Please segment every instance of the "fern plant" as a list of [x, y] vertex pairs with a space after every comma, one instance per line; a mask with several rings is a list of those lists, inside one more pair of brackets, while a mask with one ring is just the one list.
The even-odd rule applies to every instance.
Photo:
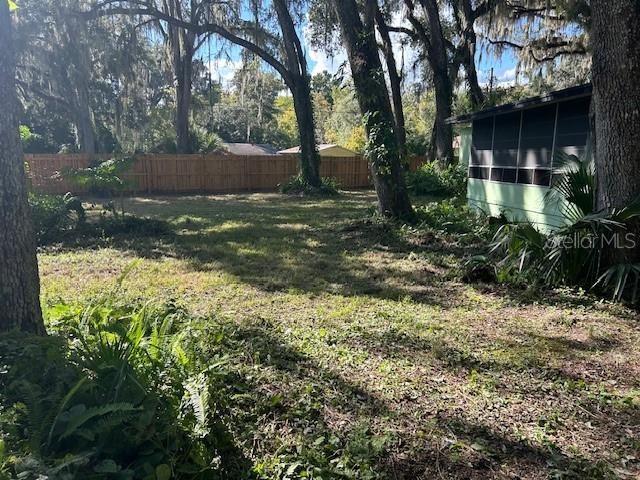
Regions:
[[30, 192], [28, 199], [31, 211], [31, 215], [37, 240], [41, 244], [50, 242], [58, 239], [66, 232], [72, 230], [76, 230], [85, 223], [86, 217], [85, 210], [80, 199], [72, 194], [68, 193], [63, 196], [42, 194], [40, 193]]
[[204, 367], [195, 361], [179, 332], [187, 319], [184, 312], [175, 306], [129, 305], [117, 303], [117, 289], [108, 297], [86, 306], [59, 304], [48, 309], [48, 320], [54, 335], [46, 339], [17, 336], [0, 336], [0, 363], [7, 366], [8, 373], [0, 376], [0, 432], [8, 432], [11, 449], [8, 461], [0, 460], [0, 469], [22, 477], [164, 479], [175, 478], [211, 479], [227, 477], [221, 452], [228, 448], [228, 437], [213, 411], [224, 400], [214, 394], [220, 390], [215, 385], [226, 375], [224, 361]]

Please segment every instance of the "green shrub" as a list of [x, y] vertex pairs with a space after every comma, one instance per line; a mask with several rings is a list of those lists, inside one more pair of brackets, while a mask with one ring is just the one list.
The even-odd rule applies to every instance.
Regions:
[[223, 149], [223, 145], [224, 141], [216, 134], [211, 132], [206, 131], [206, 129], [200, 129], [196, 128], [192, 133], [192, 137], [191, 139], [193, 152], [202, 153], [210, 153], [217, 152]]
[[640, 215], [640, 203], [634, 203], [621, 210], [595, 212], [595, 170], [592, 159], [582, 160], [575, 156], [563, 155], [555, 160], [557, 165], [552, 186], [545, 200], [560, 205], [567, 223], [547, 234], [542, 232], [529, 222], [505, 224], [498, 229], [492, 241], [487, 255], [470, 260], [470, 267], [494, 261], [498, 280], [525, 285], [551, 287], [563, 285], [583, 287], [589, 289], [597, 288], [610, 293], [616, 301], [627, 297], [635, 303], [638, 299], [640, 280], [640, 265], [631, 263], [614, 264], [605, 267], [611, 248], [607, 243], [617, 236], [622, 239], [632, 223], [637, 222]]
[[158, 219], [125, 215], [112, 214], [116, 208], [111, 204], [106, 203], [101, 214], [92, 216], [90, 220], [86, 220], [86, 212], [80, 199], [69, 194], [62, 196], [41, 194], [29, 192], [29, 202], [38, 246], [44, 246], [54, 244], [77, 245], [108, 241], [116, 237], [157, 237], [167, 235], [173, 231], [169, 222]]
[[52, 337], [34, 338], [14, 334], [0, 336], [0, 362], [3, 372], [0, 376], [0, 429], [4, 442], [0, 452], [0, 477], [73, 479], [78, 478], [164, 479], [177, 478], [203, 479], [234, 478], [225, 463], [231, 444], [215, 410], [223, 402], [218, 393], [224, 386], [226, 368], [224, 359], [209, 359], [207, 366], [200, 364], [197, 356], [191, 354], [190, 339], [198, 338], [197, 325], [187, 321], [185, 313], [175, 306], [123, 305], [116, 302], [114, 296], [85, 307], [65, 304], [54, 305], [47, 310]]
[[407, 185], [409, 190], [416, 195], [453, 196], [464, 197], [466, 194], [466, 172], [458, 166], [454, 165], [446, 167], [442, 167], [435, 162], [430, 162], [422, 165], [414, 172], [407, 173]]
[[80, 200], [76, 197], [69, 194], [62, 196], [41, 194], [30, 191], [28, 200], [31, 210], [31, 215], [38, 244], [48, 243], [61, 238], [66, 232], [76, 229], [85, 222], [85, 211]]
[[321, 187], [313, 187], [306, 182], [299, 174], [295, 176], [291, 177], [283, 184], [279, 185], [280, 192], [285, 194], [302, 195], [339, 195], [339, 184], [334, 178], [321, 178]]
[[415, 207], [416, 214], [418, 221], [418, 228], [439, 231], [449, 234], [455, 234], [460, 237], [464, 236], [468, 236], [475, 239], [490, 239], [494, 230], [485, 218], [472, 211], [465, 202], [459, 199], [448, 199], [438, 202], [432, 202], [424, 206]]
[[[124, 158], [113, 158], [85, 168], [75, 169], [69, 169], [62, 173], [64, 178], [81, 187], [87, 188], [89, 192], [95, 195], [105, 196], [109, 198], [120, 197], [120, 214], [124, 217], [124, 192], [130, 186], [130, 182], [126, 178], [126, 174], [132, 167], [135, 162], [135, 157], [126, 157]], [[114, 207], [112, 211], [117, 216], [117, 212]]]

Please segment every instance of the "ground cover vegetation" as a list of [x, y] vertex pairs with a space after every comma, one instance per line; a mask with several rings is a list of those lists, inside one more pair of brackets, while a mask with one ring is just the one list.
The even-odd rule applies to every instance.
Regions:
[[[5, 111], [0, 123], [0, 478], [111, 478], [163, 480], [173, 478], [353, 478], [636, 478], [640, 473], [639, 314], [628, 303], [637, 301], [639, 249], [566, 249], [549, 240], [613, 232], [637, 234], [639, 85], [639, 10], [633, 0], [495, 2], [491, 1], [200, 1], [0, 2], [0, 93]], [[335, 197], [265, 194], [225, 196], [120, 198], [120, 208], [87, 198], [41, 196], [28, 192], [21, 147], [62, 151], [147, 151], [204, 152], [219, 149], [221, 136], [251, 139], [253, 135], [300, 143], [300, 178], [290, 183], [300, 191], [322, 189], [316, 143], [319, 134], [353, 140], [368, 160], [376, 193], [347, 191]], [[575, 160], [557, 179], [553, 192], [568, 206], [566, 226], [547, 236], [526, 223], [516, 225], [471, 214], [460, 197], [465, 184], [455, 170], [450, 115], [537, 89], [580, 83], [592, 74], [596, 168]], [[478, 44], [490, 52], [515, 51], [531, 85], [498, 90], [492, 73], [483, 90], [476, 67]], [[340, 44], [347, 58], [342, 75], [311, 78], [301, 32], [328, 51]], [[87, 186], [119, 190], [117, 160], [73, 172]], [[230, 87], [213, 80], [211, 62], [231, 54], [241, 61]], [[417, 52], [415, 88], [403, 84], [406, 75], [392, 34]], [[437, 162], [408, 177], [403, 167], [411, 148], [424, 149]], [[410, 197], [411, 192], [449, 195], [449, 199]], [[619, 303], [591, 295], [594, 285]]]
[[[116, 478], [364, 478], [495, 478], [496, 474], [532, 478], [633, 478], [637, 473], [639, 396], [637, 315], [626, 307], [596, 302], [584, 291], [536, 290], [517, 286], [462, 281], [468, 256], [484, 252], [498, 226], [469, 213], [458, 199], [416, 198], [417, 225], [391, 223], [371, 209], [372, 194], [348, 192], [334, 198], [299, 198], [270, 194], [206, 197], [126, 199], [127, 217], [148, 218], [165, 226], [163, 232], [116, 232], [72, 242], [68, 236], [40, 248], [44, 312], [51, 339], [27, 339], [32, 348], [16, 347], [25, 337], [3, 336], [2, 469], [4, 475]], [[87, 223], [99, 222], [102, 215], [87, 202]], [[127, 431], [127, 442], [113, 442], [114, 433]], [[33, 369], [45, 356], [48, 368]]]

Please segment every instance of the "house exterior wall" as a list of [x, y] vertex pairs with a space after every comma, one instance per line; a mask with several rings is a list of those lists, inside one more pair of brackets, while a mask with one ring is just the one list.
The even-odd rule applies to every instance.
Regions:
[[549, 231], [561, 226], [565, 223], [561, 204], [545, 202], [545, 196], [550, 188], [534, 185], [507, 184], [470, 178], [467, 187], [468, 204], [473, 209], [491, 216], [497, 216], [504, 214], [509, 220], [519, 222], [528, 221], [532, 223], [541, 231]]
[[564, 224], [563, 205], [544, 198], [550, 189], [552, 174], [557, 156], [563, 154], [576, 155], [581, 158], [589, 154], [588, 97], [580, 97], [516, 111], [501, 113], [475, 120], [468, 133], [461, 132], [461, 165], [466, 159], [469, 175], [467, 191], [468, 206], [492, 216], [503, 214], [511, 221], [529, 221], [543, 231], [548, 231]]
[[458, 127], [457, 131], [458, 131], [460, 139], [460, 148], [458, 154], [458, 163], [461, 168], [468, 168], [469, 164], [470, 157], [471, 151], [471, 142], [472, 130], [471, 126], [466, 126], [462, 127]]
[[350, 158], [356, 156], [357, 154], [351, 151], [338, 146], [335, 146], [330, 148], [322, 149], [318, 152], [321, 157], [348, 157]]

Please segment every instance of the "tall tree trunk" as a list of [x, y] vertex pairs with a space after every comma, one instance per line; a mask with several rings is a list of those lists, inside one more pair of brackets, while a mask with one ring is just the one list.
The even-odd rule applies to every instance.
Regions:
[[79, 152], [92, 154], [97, 153], [98, 148], [96, 138], [94, 117], [89, 106], [89, 101], [87, 93], [78, 88], [73, 104], [74, 112], [74, 119], [76, 142]]
[[31, 333], [44, 334], [45, 330], [42, 318], [39, 295], [39, 280], [35, 241], [30, 220], [27, 199], [26, 182], [21, 145], [18, 131], [17, 102], [15, 83], [15, 61], [13, 52], [12, 29], [7, 0], [0, 0], [0, 83], [0, 101], [3, 107], [3, 113], [0, 117], [0, 331], [19, 330]]
[[315, 133], [315, 128], [313, 110], [309, 81], [308, 77], [298, 77], [292, 90], [295, 112], [299, 131], [300, 151], [300, 172], [304, 180], [310, 185], [314, 187], [321, 187], [320, 164], [320, 158], [317, 148]]
[[446, 119], [452, 116], [453, 88], [449, 74], [449, 66], [445, 41], [441, 23], [437, 0], [420, 0], [427, 17], [429, 36], [429, 42], [427, 46], [428, 57], [432, 69], [436, 103], [435, 134], [435, 159], [444, 165], [453, 164], [453, 137], [452, 126], [446, 123]]
[[452, 4], [456, 21], [461, 39], [461, 43], [457, 50], [456, 55], [459, 57], [464, 69], [471, 100], [473, 108], [480, 108], [485, 101], [485, 96], [479, 84], [475, 60], [477, 37], [474, 28], [475, 21], [478, 17], [487, 13], [491, 5], [493, 5], [493, 0], [486, 0], [475, 11], [470, 0], [455, 0]]
[[176, 62], [175, 70], [176, 80], [176, 110], [175, 114], [176, 144], [177, 153], [192, 153], [192, 148], [190, 136], [190, 119], [192, 88], [192, 58], [191, 53], [178, 52], [179, 59]]
[[95, 121], [89, 95], [91, 76], [90, 55], [86, 32], [86, 25], [82, 20], [75, 17], [69, 8], [59, 4], [56, 9], [56, 28], [58, 39], [71, 57], [71, 61], [66, 65], [60, 65], [62, 87], [66, 90], [71, 108], [72, 121], [75, 127], [75, 137], [77, 149], [81, 152], [91, 154], [97, 153], [98, 149]]
[[473, 108], [477, 109], [480, 108], [484, 103], [486, 99], [484, 93], [480, 87], [475, 63], [476, 43], [476, 36], [473, 32], [465, 42], [464, 48], [465, 50], [462, 62], [465, 72]]
[[384, 56], [390, 83], [394, 117], [395, 121], [395, 130], [401, 156], [404, 159], [407, 153], [406, 144], [406, 129], [404, 112], [402, 100], [402, 79], [398, 71], [389, 30], [382, 12], [376, 2], [376, 11], [375, 18], [382, 42], [381, 48]]
[[306, 57], [301, 45], [294, 23], [285, 0], [273, 0], [283, 38], [285, 54], [285, 61], [289, 75], [285, 80], [291, 90], [294, 102], [294, 107], [299, 131], [300, 149], [300, 172], [304, 180], [310, 185], [317, 188], [321, 186], [320, 165], [320, 158], [317, 148], [315, 133], [315, 123], [311, 93], [310, 78], [307, 68]]
[[[176, 109], [175, 113], [176, 147], [177, 153], [191, 153], [192, 148], [190, 136], [190, 119], [192, 91], [193, 58], [196, 48], [197, 33], [176, 25], [168, 24], [166, 34], [163, 30], [164, 39], [171, 56], [175, 86], [175, 97]], [[183, 19], [183, 4], [177, 0], [170, 0], [162, 3], [165, 13], [179, 19]]]
[[357, 98], [361, 112], [365, 119], [365, 129], [367, 136], [367, 146], [366, 151], [378, 199], [379, 210], [382, 215], [392, 218], [413, 218], [414, 214], [405, 185], [404, 171], [401, 163], [398, 144], [393, 127], [394, 123], [391, 106], [375, 37], [374, 21], [377, 4], [374, 0], [366, 1], [364, 9], [364, 22], [360, 17], [356, 0], [332, 0], [340, 25], [344, 44], [347, 51]]
[[429, 156], [444, 165], [450, 165], [453, 161], [453, 137], [452, 126], [446, 123], [446, 119], [450, 117], [452, 112], [453, 92], [453, 86], [450, 76], [446, 44], [439, 15], [437, 0], [419, 0], [427, 19], [426, 27], [414, 16], [415, 7], [414, 0], [404, 0], [408, 13], [408, 19], [413, 26], [419, 40], [423, 43], [432, 72], [436, 104], [436, 116], [434, 122], [434, 133], [429, 151]]
[[[87, 44], [83, 42], [79, 44], [76, 53], [76, 62], [73, 68], [74, 72], [75, 96], [74, 94], [76, 118], [75, 122], [76, 126], [78, 145], [81, 152], [92, 154], [98, 152], [98, 147], [96, 139], [96, 129], [94, 116], [91, 108], [90, 95], [89, 93], [91, 72], [90, 65], [90, 57]], [[76, 31], [79, 38], [85, 38], [79, 32], [79, 27]], [[78, 22], [79, 20], [74, 18], [71, 22]]]
[[175, 118], [176, 140], [176, 149], [177, 153], [192, 153], [192, 144], [190, 136], [190, 120], [192, 91], [193, 57], [195, 41], [195, 34], [176, 27], [170, 27], [168, 37], [172, 56], [173, 70], [175, 78], [175, 99], [176, 105]]
[[435, 132], [434, 159], [443, 165], [450, 165], [453, 161], [453, 135], [452, 126], [445, 121], [452, 115], [452, 87], [447, 70], [434, 70], [433, 75], [436, 105], [436, 115], [434, 123]]
[[[595, 153], [598, 185], [597, 190], [597, 207], [608, 211], [626, 206], [640, 197], [640, 82], [640, 27], [640, 2], [636, 0], [617, 0], [613, 2], [602, 0], [593, 0], [591, 5], [593, 49], [592, 70], [593, 94], [592, 100], [595, 117]], [[610, 262], [640, 261], [640, 246], [634, 249], [619, 249], [611, 255]], [[636, 223], [632, 228], [636, 236], [636, 241], [640, 241], [640, 224]]]

